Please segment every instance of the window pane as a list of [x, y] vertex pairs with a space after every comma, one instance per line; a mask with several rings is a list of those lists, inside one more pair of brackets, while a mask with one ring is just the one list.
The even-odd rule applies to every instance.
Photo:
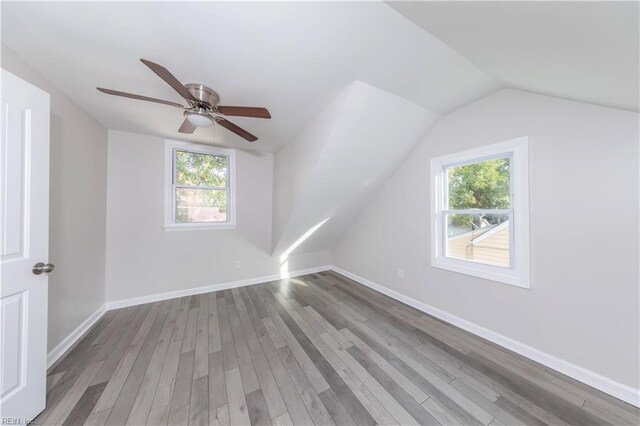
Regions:
[[176, 188], [176, 206], [175, 219], [176, 223], [221, 222], [227, 221], [227, 190], [222, 190]]
[[486, 264], [504, 267], [510, 267], [510, 230], [509, 215], [492, 215], [479, 213], [481, 214], [446, 214], [446, 256], [461, 259], [470, 260]]
[[227, 179], [228, 157], [208, 154], [204, 154], [184, 151], [176, 151], [175, 166], [175, 183], [179, 185], [221, 187], [227, 187]]
[[449, 205], [449, 209], [468, 209], [472, 208], [485, 209], [505, 209], [510, 208], [510, 158], [506, 157], [470, 164], [448, 167], [447, 170]]

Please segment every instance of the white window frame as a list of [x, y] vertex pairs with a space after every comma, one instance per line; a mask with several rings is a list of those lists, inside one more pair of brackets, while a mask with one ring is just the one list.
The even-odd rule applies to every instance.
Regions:
[[[524, 288], [530, 288], [529, 184], [528, 137], [524, 136], [509, 140], [431, 159], [431, 266]], [[446, 213], [469, 213], [469, 210], [449, 210], [447, 204], [447, 168], [454, 166], [480, 162], [502, 157], [510, 157], [510, 180], [511, 202], [510, 209], [497, 210], [493, 213], [510, 214], [510, 267], [506, 268], [473, 261], [445, 256], [446, 244]]]
[[[164, 229], [167, 231], [181, 231], [231, 229], [236, 228], [236, 217], [235, 150], [220, 148], [208, 145], [173, 140], [165, 139], [164, 190]], [[176, 151], [184, 151], [202, 154], [221, 156], [226, 156], [228, 159], [227, 180], [227, 190], [228, 194], [227, 207], [227, 221], [223, 222], [175, 223], [175, 201], [176, 185], [174, 181], [175, 171], [175, 159]]]

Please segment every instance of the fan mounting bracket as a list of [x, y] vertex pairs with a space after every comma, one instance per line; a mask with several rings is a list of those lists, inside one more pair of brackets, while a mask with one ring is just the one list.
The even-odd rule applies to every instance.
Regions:
[[197, 106], [206, 106], [212, 109], [217, 106], [220, 100], [219, 94], [212, 89], [208, 87], [201, 84], [191, 83], [184, 85], [187, 89], [197, 100]]

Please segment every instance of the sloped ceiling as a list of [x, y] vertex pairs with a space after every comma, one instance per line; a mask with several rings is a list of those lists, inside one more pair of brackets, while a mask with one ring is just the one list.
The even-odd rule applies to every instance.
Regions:
[[[557, 96], [638, 111], [638, 69], [637, 5], [616, 6], [614, 2], [417, 2], [388, 4], [377, 2], [2, 2], [2, 41], [107, 128], [248, 149], [275, 152], [274, 176], [273, 255], [286, 257], [287, 252], [330, 248], [375, 192], [423, 136], [437, 117], [507, 85]], [[232, 119], [261, 138], [252, 145], [219, 127], [198, 130], [190, 137], [176, 133], [182, 119], [178, 109], [103, 95], [95, 90], [96, 85], [176, 101], [178, 96], [139, 61], [141, 57], [166, 65], [183, 83], [198, 82], [218, 90], [223, 104], [267, 106], [274, 117], [270, 120]]]
[[439, 39], [507, 86], [563, 98], [608, 106], [638, 112], [640, 108], [640, 1], [425, 1], [421, 2], [393, 1], [388, 4], [402, 15]]
[[[325, 106], [339, 90], [357, 79], [408, 99], [425, 108], [442, 113], [494, 91], [499, 85], [491, 78], [438, 40], [411, 24], [382, 2], [2, 2], [2, 42], [93, 116], [107, 128], [264, 151], [275, 151], [285, 143], [293, 142], [293, 136]], [[182, 121], [181, 111], [167, 106], [107, 96], [94, 90], [97, 85], [178, 102], [179, 97], [138, 60], [142, 57], [163, 64], [184, 83], [198, 82], [218, 90], [224, 104], [267, 106], [273, 115], [271, 120], [236, 118], [232, 120], [260, 137], [259, 143], [251, 144], [217, 126], [198, 129], [193, 136], [179, 135], [177, 130]]]
[[[276, 176], [275, 187], [280, 194], [276, 199], [290, 201], [276, 203], [277, 209], [274, 237], [274, 255], [286, 257], [291, 251], [306, 251], [330, 247], [354, 219], [362, 207], [379, 188], [425, 134], [438, 115], [403, 98], [361, 82], [355, 82], [345, 89], [328, 108], [299, 135], [299, 140], [276, 153], [276, 169], [281, 165], [286, 171]], [[298, 170], [287, 169], [287, 164], [302, 165]], [[308, 149], [296, 150], [297, 146], [314, 146], [313, 150]], [[285, 184], [293, 178], [296, 183], [293, 187]]]

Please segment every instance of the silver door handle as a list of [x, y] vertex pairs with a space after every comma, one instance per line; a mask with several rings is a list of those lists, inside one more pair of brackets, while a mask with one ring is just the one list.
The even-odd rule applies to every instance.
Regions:
[[47, 274], [51, 273], [55, 268], [55, 265], [50, 263], [46, 264], [40, 262], [38, 263], [37, 263], [33, 266], [32, 271], [35, 275], [40, 275], [44, 273]]

